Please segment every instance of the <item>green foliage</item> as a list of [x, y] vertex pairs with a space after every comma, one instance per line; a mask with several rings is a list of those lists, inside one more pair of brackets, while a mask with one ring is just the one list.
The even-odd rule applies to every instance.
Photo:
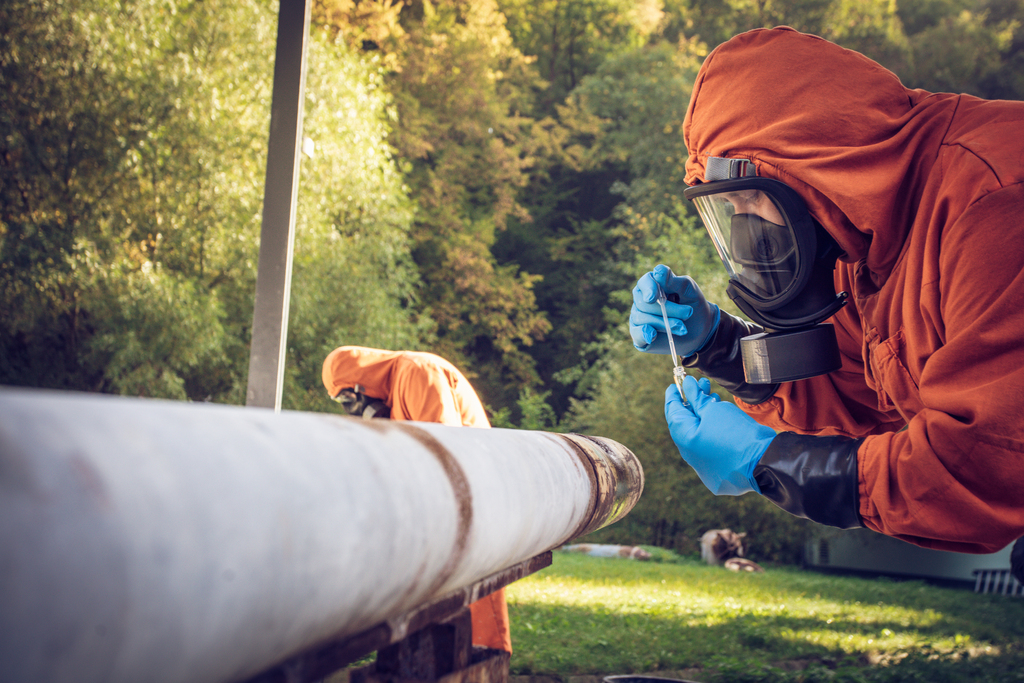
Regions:
[[[3, 220], [0, 232], [0, 382], [185, 399], [242, 402], [246, 376], [268, 127], [275, 17], [271, 3], [133, 1], [118, 3], [75, 1], [3, 4], [5, 26], [18, 27], [3, 36], [2, 67]], [[304, 165], [294, 272], [292, 325], [286, 406], [324, 408], [319, 376], [323, 358], [335, 342], [414, 347], [422, 337], [408, 310], [417, 297], [418, 279], [409, 255], [408, 233], [412, 211], [388, 144], [389, 103], [378, 67], [320, 39], [311, 45], [307, 131], [316, 138], [321, 152]]]
[[326, 31], [314, 30], [309, 48], [304, 133], [316, 145], [312, 157], [303, 156], [289, 325], [286, 407], [327, 412], [338, 410], [326, 394], [321, 379], [322, 360], [337, 346], [352, 344], [391, 349], [417, 349], [428, 332], [424, 325], [413, 322], [411, 312], [420, 303], [419, 276], [411, 257], [409, 235], [414, 211], [387, 141], [394, 116], [393, 102], [384, 85], [384, 73], [379, 57], [360, 58], [339, 38], [331, 39]]
[[1018, 99], [1024, 97], [1024, 79], [1020, 68], [1024, 63], [1024, 5], [1016, 0], [808, 0], [665, 0], [663, 34], [673, 40], [681, 36], [695, 37], [713, 47], [741, 32], [757, 28], [785, 25], [818, 35], [871, 57], [896, 73], [909, 86], [937, 92], [965, 92], [989, 98]]
[[897, 582], [817, 575], [786, 567], [768, 566], [764, 574], [738, 574], [690, 560], [656, 563], [617, 558], [595, 558], [573, 553], [555, 553], [553, 566], [509, 586], [508, 593], [514, 651], [511, 662], [512, 674], [556, 676], [564, 680], [573, 675], [645, 674], [663, 677], [718, 681], [810, 682], [815, 681], [884, 682], [907, 681], [1022, 681], [1024, 619], [1014, 599], [929, 586], [919, 582]]
[[860, 52], [898, 73], [904, 73], [907, 63], [912, 60], [912, 47], [907, 41], [898, 14], [898, 3], [893, 0], [842, 0], [832, 4], [830, 15], [822, 33], [823, 37], [846, 47]]
[[1017, 2], [982, 2], [967, 0], [943, 2], [922, 2], [918, 0], [901, 4], [900, 14], [906, 17], [905, 24], [917, 30], [908, 32], [913, 58], [904, 71], [896, 70], [908, 85], [938, 92], [965, 92], [984, 97], [1018, 99], [1024, 97], [1024, 78], [1017, 67], [1024, 63], [1024, 35], [1021, 30], [1024, 19], [1024, 4]]
[[907, 44], [897, 12], [897, 3], [892, 0], [724, 0], [666, 0], [666, 34], [672, 36], [692, 36], [713, 47], [744, 31], [786, 25], [801, 31], [815, 34], [861, 52], [896, 70], [909, 60]]
[[614, 292], [628, 291], [635, 279], [631, 263], [663, 213], [677, 213], [686, 153], [680, 133], [691, 81], [699, 65], [700, 47], [686, 43], [676, 46], [663, 43], [620, 52], [587, 76], [564, 104], [557, 107], [557, 119], [545, 119], [537, 126], [550, 136], [522, 200], [531, 215], [531, 222], [510, 221], [508, 229], [499, 236], [493, 250], [500, 262], [514, 262], [543, 277], [536, 301], [553, 325], [546, 340], [537, 344], [532, 352], [557, 414], [565, 413], [577, 374], [565, 370], [581, 365], [586, 368], [598, 359], [594, 343], [623, 313], [606, 314]]
[[82, 306], [89, 311], [94, 321], [94, 331], [87, 345], [90, 365], [104, 368], [105, 390], [122, 395], [148, 396], [183, 400], [204, 390], [225, 391], [231, 389], [231, 377], [223, 372], [226, 348], [225, 332], [221, 322], [223, 314], [218, 301], [207, 292], [198, 290], [194, 282], [181, 275], [152, 265], [138, 270], [123, 262], [93, 273], [98, 281], [86, 290]]
[[549, 392], [538, 394], [528, 387], [521, 390], [517, 404], [519, 416], [518, 424], [513, 420], [511, 408], [505, 407], [494, 411], [490, 421], [493, 427], [510, 428], [545, 431], [560, 431], [555, 411], [547, 401]]
[[514, 263], [498, 264], [489, 249], [511, 216], [524, 221], [528, 216], [516, 199], [532, 161], [525, 133], [528, 122], [521, 115], [535, 77], [528, 71], [526, 58], [512, 45], [503, 17], [492, 0], [423, 1], [405, 2], [394, 24], [385, 10], [360, 18], [358, 7], [350, 6], [336, 29], [344, 31], [344, 23], [361, 25], [360, 34], [376, 36], [371, 45], [383, 51], [383, 63], [389, 65], [386, 82], [393, 95], [399, 123], [391, 137], [417, 208], [412, 232], [413, 254], [422, 282], [420, 320], [433, 326], [431, 350], [466, 368], [478, 391], [487, 403], [510, 406], [519, 390], [537, 380], [533, 360], [524, 350], [545, 334], [551, 325], [537, 310], [533, 288], [537, 279]]
[[802, 31], [822, 35], [834, 6], [844, 0], [665, 0], [666, 19], [664, 32], [673, 39], [682, 36], [694, 36], [713, 47], [735, 35], [751, 29], [787, 25]]
[[663, 16], [659, 0], [499, 0], [499, 7], [508, 19], [509, 30], [516, 44], [523, 53], [536, 59], [537, 72], [546, 80], [546, 87], [541, 91], [536, 111], [540, 115], [551, 113], [582, 81], [584, 77], [595, 72], [607, 60], [623, 52], [642, 46], [657, 27]]
[[[115, 301], [164, 301], [169, 291], [185, 296], [180, 316], [199, 315], [186, 328], [213, 324], [209, 334], [218, 336], [222, 311], [233, 311], [252, 288], [244, 276], [246, 254], [256, 242], [244, 229], [258, 216], [259, 185], [248, 175], [261, 171], [270, 73], [256, 46], [272, 38], [272, 17], [264, 7], [217, 2], [178, 4], [156, 0], [112, 4], [76, 0], [4, 4], [6, 31], [0, 61], [3, 67], [3, 220], [0, 229], [0, 342], [3, 346], [0, 380], [7, 383], [182, 397], [186, 387], [196, 399], [224, 392], [224, 373], [232, 374], [228, 343], [220, 350], [169, 350], [168, 336], [152, 323], [126, 329], [146, 316], [145, 305], [120, 313]], [[212, 343], [205, 333], [199, 347]], [[261, 128], [258, 143], [251, 130]], [[202, 357], [193, 370], [184, 367]]]
[[683, 183], [687, 154], [682, 133], [682, 124], [694, 79], [705, 51], [702, 45], [687, 43], [676, 45], [660, 43], [626, 52], [607, 60], [575, 89], [561, 113], [570, 120], [581, 118], [574, 110], [582, 110], [600, 120], [600, 134], [594, 139], [590, 162], [621, 163], [628, 171], [629, 182], [612, 187], [636, 213], [647, 216], [670, 213], [675, 209]]

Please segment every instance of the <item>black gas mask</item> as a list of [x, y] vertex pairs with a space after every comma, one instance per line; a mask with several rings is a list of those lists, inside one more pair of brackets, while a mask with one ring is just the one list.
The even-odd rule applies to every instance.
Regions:
[[845, 304], [847, 294], [834, 292], [833, 270], [841, 251], [833, 238], [811, 217], [802, 198], [791, 187], [779, 181], [753, 176], [753, 164], [746, 161], [712, 158], [707, 165], [707, 182], [685, 189], [683, 197], [694, 202], [731, 278], [726, 293], [749, 318], [769, 331], [741, 339], [741, 350], [746, 381], [753, 384], [769, 384], [807, 378], [837, 370], [842, 365], [833, 325], [820, 324]]
[[379, 418], [389, 418], [390, 410], [386, 404], [379, 399], [365, 395], [363, 385], [356, 384], [354, 387], [341, 389], [332, 399], [342, 404], [343, 409], [351, 416], [360, 416], [364, 419]]

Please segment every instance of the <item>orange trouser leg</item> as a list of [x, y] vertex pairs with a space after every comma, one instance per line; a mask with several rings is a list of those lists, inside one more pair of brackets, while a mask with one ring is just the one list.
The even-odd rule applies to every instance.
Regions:
[[472, 624], [472, 645], [480, 646], [512, 652], [508, 612], [504, 587], [470, 605]]

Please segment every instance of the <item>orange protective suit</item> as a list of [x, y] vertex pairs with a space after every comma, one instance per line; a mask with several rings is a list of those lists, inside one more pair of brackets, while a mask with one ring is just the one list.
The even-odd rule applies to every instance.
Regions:
[[698, 75], [683, 128], [689, 152], [686, 183], [702, 183], [708, 157], [752, 159], [759, 175], [785, 182], [804, 198], [810, 211], [846, 252], [835, 270], [836, 290], [850, 293], [849, 303], [829, 321], [835, 324], [844, 365], [838, 372], [782, 385], [771, 399], [757, 405], [737, 404], [758, 421], [780, 431], [865, 438], [858, 450], [859, 512], [866, 527], [924, 546], [963, 552], [995, 552], [1024, 534], [1024, 153], [1024, 102], [987, 101], [966, 95], [938, 94], [905, 88], [894, 74], [862, 55], [787, 28], [746, 32], [721, 45], [708, 56]]
[[[490, 428], [484, 408], [470, 383], [458, 369], [445, 359], [431, 353], [404, 351], [390, 351], [354, 346], [343, 346], [332, 351], [324, 361], [322, 378], [329, 395], [336, 396], [341, 389], [362, 385], [367, 396], [381, 399], [389, 407], [391, 419], [441, 423], [446, 425]], [[501, 589], [471, 605], [473, 645], [512, 651], [505, 590]]]

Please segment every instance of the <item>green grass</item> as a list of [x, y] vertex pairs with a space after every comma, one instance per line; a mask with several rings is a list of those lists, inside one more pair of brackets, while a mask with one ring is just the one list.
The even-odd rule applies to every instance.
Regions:
[[607, 559], [555, 552], [553, 565], [508, 587], [513, 643], [512, 674], [559, 676], [670, 672], [698, 668], [704, 681], [1024, 681], [1024, 599], [990, 596], [914, 582], [829, 576], [786, 567], [768, 567], [765, 574], [738, 574], [690, 560], [658, 555], [659, 562]]

